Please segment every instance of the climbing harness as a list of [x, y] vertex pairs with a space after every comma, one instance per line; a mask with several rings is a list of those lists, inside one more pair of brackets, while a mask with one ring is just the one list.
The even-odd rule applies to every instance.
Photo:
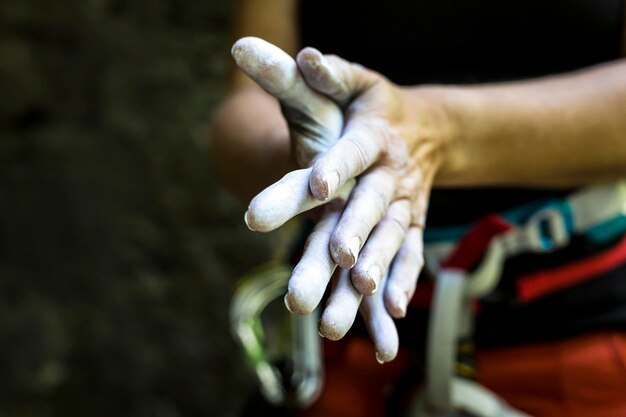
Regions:
[[[471, 416], [480, 417], [521, 417], [527, 415], [508, 405], [494, 393], [472, 380], [471, 372], [464, 375], [458, 372], [459, 343], [473, 340], [476, 306], [497, 289], [507, 260], [519, 255], [531, 253], [542, 254], [565, 248], [574, 238], [583, 238], [592, 246], [609, 249], [590, 258], [571, 262], [554, 273], [536, 272], [515, 278], [516, 302], [526, 303], [594, 277], [626, 262], [626, 239], [614, 244], [626, 231], [626, 181], [584, 188], [564, 199], [544, 200], [486, 217], [470, 225], [425, 230], [425, 258], [427, 269], [435, 275], [431, 298], [419, 296], [427, 301], [431, 309], [426, 346], [425, 384], [410, 406], [408, 415], [415, 417]], [[281, 301], [292, 269], [284, 264], [245, 276], [235, 294], [231, 307], [231, 323], [234, 335], [241, 344], [259, 380], [263, 396], [273, 404], [296, 408], [304, 408], [316, 399], [322, 389], [323, 369], [317, 326], [318, 313], [302, 316], [288, 314]]]
[[[432, 246], [426, 246], [426, 257], [437, 272], [432, 300], [426, 350], [426, 385], [411, 407], [411, 417], [453, 416], [460, 412], [478, 417], [513, 417], [527, 415], [510, 407], [494, 393], [472, 381], [455, 375], [459, 341], [471, 339], [473, 331], [473, 306], [477, 301], [491, 293], [498, 285], [506, 259], [524, 253], [544, 253], [566, 247], [573, 235], [584, 235], [589, 242], [598, 245], [608, 244], [626, 232], [626, 182], [622, 181], [614, 184], [585, 188], [562, 201], [550, 201], [541, 205], [533, 212], [526, 207], [497, 216], [487, 216], [470, 229], [465, 227], [433, 231], [425, 238], [437, 242]], [[521, 298], [527, 300], [532, 296], [537, 297], [566, 286], [582, 277], [571, 274], [553, 284], [533, 283], [529, 276], [518, 279]], [[464, 234], [457, 244], [445, 242], [443, 238], [457, 237]], [[613, 256], [614, 262], [626, 262], [626, 251], [622, 250], [622, 257]], [[587, 271], [587, 277], [592, 277], [597, 269]], [[612, 267], [605, 262], [600, 267]]]

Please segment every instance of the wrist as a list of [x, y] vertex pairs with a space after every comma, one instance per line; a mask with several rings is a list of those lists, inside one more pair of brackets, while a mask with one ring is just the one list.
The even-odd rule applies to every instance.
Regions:
[[471, 164], [465, 131], [466, 110], [473, 98], [466, 88], [454, 86], [428, 85], [408, 88], [401, 88], [410, 114], [411, 135], [418, 148], [427, 145], [430, 149], [434, 149], [434, 153], [437, 157], [437, 170], [434, 180], [434, 185], [457, 185], [470, 169]]

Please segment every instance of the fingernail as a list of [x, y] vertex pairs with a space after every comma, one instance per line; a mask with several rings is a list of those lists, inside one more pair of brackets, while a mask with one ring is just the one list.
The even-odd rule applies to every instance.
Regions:
[[356, 263], [357, 257], [361, 244], [360, 238], [356, 236], [354, 236], [348, 243], [347, 247], [348, 251], [352, 258], [352, 266]]
[[384, 364], [386, 362], [383, 358], [382, 354], [380, 354], [377, 350], [375, 356], [377, 362], [380, 364]]
[[322, 334], [322, 332], [319, 326], [318, 327], [318, 331], [317, 329], [318, 334], [321, 338], [325, 338], [325, 336], [326, 335]]
[[324, 177], [323, 181], [325, 186], [325, 193], [324, 198], [326, 199], [335, 194], [337, 190], [339, 183], [339, 176], [338, 172], [334, 171]]
[[370, 294], [372, 294], [376, 293], [377, 289], [377, 284], [379, 280], [381, 275], [380, 270], [376, 267], [372, 267], [372, 268], [366, 271], [366, 274], [370, 280]]
[[255, 231], [252, 227], [249, 220], [249, 211], [246, 211], [244, 215], [244, 221], [248, 229], [252, 231]]
[[284, 299], [284, 303], [286, 307], [289, 312], [294, 313], [294, 312], [289, 303], [288, 296], [290, 294], [285, 294]]

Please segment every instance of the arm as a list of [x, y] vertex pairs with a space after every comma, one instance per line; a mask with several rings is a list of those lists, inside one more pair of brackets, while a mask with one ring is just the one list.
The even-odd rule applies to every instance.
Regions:
[[[453, 87], [447, 92], [450, 112], [455, 125], [453, 137], [446, 148], [446, 156], [436, 179], [436, 184], [461, 186], [472, 185], [568, 186], [612, 180], [626, 175], [626, 59], [573, 73], [536, 80], [465, 88]], [[419, 88], [406, 91], [409, 101], [420, 94]]]

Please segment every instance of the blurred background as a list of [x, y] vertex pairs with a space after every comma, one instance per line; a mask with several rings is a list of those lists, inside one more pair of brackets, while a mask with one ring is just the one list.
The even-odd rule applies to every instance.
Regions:
[[230, 0], [1, 0], [0, 9], [0, 416], [236, 416], [254, 383], [228, 330], [227, 309], [237, 276], [270, 257], [274, 238], [250, 233], [242, 223], [243, 205], [220, 189], [212, 175], [210, 136], [212, 116], [224, 90], [228, 67]]

